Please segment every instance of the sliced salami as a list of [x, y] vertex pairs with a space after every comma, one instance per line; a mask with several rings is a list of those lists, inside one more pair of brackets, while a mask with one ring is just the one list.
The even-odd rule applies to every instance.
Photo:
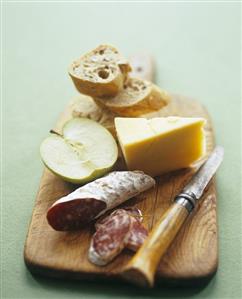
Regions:
[[95, 226], [96, 230], [97, 230], [102, 226], [106, 226], [110, 219], [114, 217], [114, 216], [123, 215], [123, 214], [127, 215], [127, 213], [122, 209], [118, 209], [116, 210], [109, 215], [107, 216], [102, 216], [96, 221]]
[[123, 213], [109, 217], [105, 224], [99, 225], [98, 229], [94, 235], [92, 239], [89, 251], [89, 255], [88, 257], [91, 262], [95, 264], [100, 266], [105, 265], [115, 258], [124, 248], [126, 244], [126, 239], [129, 233], [130, 229], [130, 225], [131, 223], [129, 215], [124, 213]]
[[139, 249], [147, 237], [148, 236], [148, 232], [147, 230], [137, 218], [131, 217], [131, 222], [129, 235], [126, 241], [126, 247], [131, 250], [135, 252]]
[[62, 231], [71, 230], [76, 230], [87, 224], [94, 219], [98, 218], [108, 210], [117, 206], [125, 201], [154, 186], [155, 182], [153, 178], [139, 171], [115, 171], [102, 178], [98, 179], [79, 188], [68, 195], [57, 200], [49, 209], [47, 213], [47, 219], [49, 224], [56, 230]]
[[96, 232], [93, 236], [90, 246], [88, 256], [89, 260], [93, 263], [100, 266], [105, 265], [111, 261], [125, 248], [127, 248], [133, 251], [137, 251], [144, 241], [148, 234], [148, 232], [141, 222], [142, 220], [142, 214], [140, 210], [136, 208], [125, 208], [123, 209], [118, 209], [116, 210], [106, 217], [103, 218], [96, 222], [95, 226], [96, 228]]
[[140, 222], [144, 221], [143, 220], [143, 216], [141, 210], [135, 207], [126, 207], [123, 209], [127, 212], [128, 212], [129, 215], [134, 217], [135, 218]]
[[141, 222], [143, 221], [143, 217], [141, 212], [138, 208], [134, 207], [125, 207], [123, 208], [117, 209], [110, 214], [111, 215], [101, 217], [96, 221], [95, 225], [96, 231], [101, 225], [105, 225], [106, 223], [111, 217], [122, 214], [127, 214], [131, 216], [136, 218], [137, 220]]

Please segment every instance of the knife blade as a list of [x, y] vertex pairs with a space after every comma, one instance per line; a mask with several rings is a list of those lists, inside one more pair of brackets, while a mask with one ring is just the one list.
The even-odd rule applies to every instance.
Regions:
[[189, 182], [184, 188], [181, 193], [176, 196], [175, 202], [182, 204], [186, 207], [189, 212], [191, 212], [195, 206], [197, 201], [202, 195], [209, 182], [216, 172], [223, 159], [224, 154], [224, 150], [222, 146], [217, 146], [210, 155], [208, 159], [207, 159], [193, 176]]
[[206, 187], [218, 168], [221, 163], [223, 159], [224, 154], [224, 150], [221, 146], [217, 146], [213, 151], [207, 160], [199, 169], [195, 174], [190, 181], [183, 190], [182, 193], [193, 193], [197, 200], [201, 197]]
[[194, 208], [197, 202], [202, 195], [206, 187], [221, 163], [223, 159], [224, 151], [221, 146], [217, 146], [206, 161], [198, 170], [187, 185], [175, 199], [173, 203], [157, 222], [145, 241], [133, 258], [130, 261], [124, 269], [121, 276], [128, 281], [141, 286], [152, 287], [154, 284], [154, 276], [159, 262], [169, 247], [191, 212]]

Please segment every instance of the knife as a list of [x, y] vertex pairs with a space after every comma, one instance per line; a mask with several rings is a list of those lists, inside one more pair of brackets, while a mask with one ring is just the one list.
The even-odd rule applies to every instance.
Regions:
[[160, 260], [174, 239], [187, 218], [194, 208], [201, 197], [206, 187], [221, 163], [223, 159], [224, 151], [221, 146], [217, 146], [213, 151], [205, 163], [202, 165], [182, 191], [181, 193], [176, 196], [174, 202], [162, 216], [160, 220], [158, 221], [141, 247], [124, 269], [121, 274], [124, 279], [137, 285], [147, 287], [153, 287], [154, 283], [154, 275]]

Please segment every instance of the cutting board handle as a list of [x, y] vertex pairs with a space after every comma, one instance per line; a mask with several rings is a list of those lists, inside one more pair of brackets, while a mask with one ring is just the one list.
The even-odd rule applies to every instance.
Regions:
[[155, 226], [144, 243], [139, 250], [124, 269], [121, 275], [124, 279], [137, 285], [147, 287], [153, 287], [154, 283], [154, 276], [158, 265], [161, 258], [164, 254], [174, 239], [189, 214], [188, 209], [179, 203], [174, 202], [164, 214]]

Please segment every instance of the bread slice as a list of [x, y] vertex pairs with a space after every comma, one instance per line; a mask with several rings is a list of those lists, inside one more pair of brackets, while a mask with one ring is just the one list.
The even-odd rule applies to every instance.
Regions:
[[112, 112], [121, 116], [128, 117], [133, 117], [138, 116], [159, 110], [168, 104], [170, 97], [167, 92], [163, 91], [154, 84], [150, 82], [141, 79], [133, 78], [129, 78], [125, 83], [123, 89], [115, 97], [108, 99], [94, 98], [95, 102], [99, 105], [108, 109]]
[[97, 105], [91, 97], [83, 95], [80, 95], [73, 99], [73, 101], [71, 106], [72, 112], [72, 116], [75, 117], [85, 117], [100, 123], [102, 125], [111, 132], [111, 133], [116, 139], [116, 134], [114, 124], [114, 119], [116, 115], [111, 112], [108, 110]]
[[84, 55], [77, 60], [73, 62], [69, 68], [69, 73], [78, 91], [84, 94], [94, 97], [112, 97], [116, 95], [123, 88], [123, 84], [127, 76], [127, 73], [131, 71], [131, 68], [127, 60], [121, 56], [119, 52], [113, 47], [109, 45], [101, 45], [89, 53]]

